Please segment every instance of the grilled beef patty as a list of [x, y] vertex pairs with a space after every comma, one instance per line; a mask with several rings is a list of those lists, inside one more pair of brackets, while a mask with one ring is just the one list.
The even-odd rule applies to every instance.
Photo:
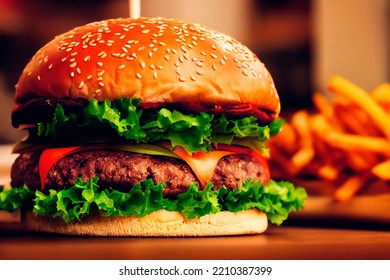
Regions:
[[[140, 154], [122, 151], [97, 150], [95, 151], [87, 151], [71, 154], [61, 159], [50, 169], [45, 182], [45, 189], [66, 189], [73, 185], [77, 178], [81, 177], [84, 182], [94, 177], [99, 176], [99, 186], [125, 191], [129, 189], [137, 183], [151, 177], [156, 185], [161, 182], [166, 182], [165, 195], [176, 195], [185, 192], [191, 183], [198, 181], [190, 167], [183, 160], [169, 157]], [[231, 155], [223, 157], [218, 163], [211, 180], [216, 190], [223, 185], [229, 189], [233, 189], [245, 180], [251, 178], [264, 183], [264, 176], [263, 167], [254, 159], [247, 155]], [[15, 187], [25, 184], [31, 189], [40, 189], [39, 168], [38, 168], [40, 152], [19, 155], [12, 167], [11, 176], [12, 180], [11, 185]]]

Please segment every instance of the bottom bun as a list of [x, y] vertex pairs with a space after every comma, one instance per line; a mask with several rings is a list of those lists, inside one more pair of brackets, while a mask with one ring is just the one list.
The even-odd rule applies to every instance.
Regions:
[[142, 218], [130, 217], [105, 217], [97, 215], [87, 217], [80, 222], [66, 223], [58, 218], [53, 218], [36, 215], [31, 212], [24, 212], [22, 216], [22, 220], [25, 230], [72, 235], [103, 236], [125, 236], [160, 237], [201, 236], [219, 236], [253, 234], [259, 234], [265, 231], [268, 225], [268, 221], [265, 213], [255, 209], [237, 212], [232, 212], [224, 211], [214, 214], [206, 215], [196, 219], [188, 220], [179, 212], [171, 212], [164, 210], [160, 210], [153, 213]]

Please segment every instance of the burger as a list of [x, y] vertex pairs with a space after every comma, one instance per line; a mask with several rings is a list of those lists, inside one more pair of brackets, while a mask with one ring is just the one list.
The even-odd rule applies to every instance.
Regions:
[[41, 48], [32, 58], [23, 71], [16, 86], [12, 123], [14, 127], [27, 130], [28, 136], [14, 146], [14, 153], [19, 154], [12, 167], [10, 188], [5, 188], [0, 195], [0, 209], [11, 211], [21, 208], [23, 225], [28, 230], [76, 235], [109, 236], [219, 236], [263, 233], [270, 222], [279, 225], [285, 220], [290, 212], [302, 209], [306, 194], [304, 189], [295, 187], [289, 182], [271, 180], [267, 160], [269, 154], [266, 141], [279, 132], [284, 121], [279, 117], [280, 102], [272, 77], [258, 57], [235, 39], [200, 25], [175, 19], [143, 17], [135, 19], [123, 18], [100, 21], [81, 26], [58, 36]]

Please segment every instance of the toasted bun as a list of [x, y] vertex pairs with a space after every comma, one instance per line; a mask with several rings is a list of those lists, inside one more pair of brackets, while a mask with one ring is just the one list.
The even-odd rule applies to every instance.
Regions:
[[263, 64], [249, 49], [230, 37], [200, 25], [172, 19], [158, 18], [145, 18], [133, 19], [123, 18], [96, 22], [76, 28], [57, 37], [39, 50], [25, 68], [18, 82], [16, 90], [16, 104], [22, 104], [36, 97], [71, 98], [96, 99], [100, 101], [125, 97], [140, 97], [143, 103], [175, 103], [196, 102], [202, 104], [249, 104], [266, 111], [276, 118], [280, 110], [280, 101], [271, 76]]
[[61, 220], [36, 215], [31, 212], [24, 212], [22, 219], [23, 223], [26, 230], [73, 235], [102, 236], [148, 236], [160, 237], [203, 236], [222, 236], [231, 235], [258, 234], [263, 232], [267, 229], [268, 223], [266, 215], [262, 212], [258, 210], [253, 209], [235, 213], [231, 212], [223, 211], [216, 214], [207, 215], [193, 220], [186, 220], [180, 212], [169, 212], [165, 210], [159, 210], [143, 218], [127, 217], [111, 217], [91, 216], [86, 218], [80, 222], [67, 224]]

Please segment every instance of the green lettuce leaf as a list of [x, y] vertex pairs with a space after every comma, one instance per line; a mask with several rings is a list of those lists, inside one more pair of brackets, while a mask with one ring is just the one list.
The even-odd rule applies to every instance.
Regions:
[[0, 190], [0, 210], [3, 210], [11, 212], [21, 208], [25, 206], [28, 206], [32, 204], [32, 198], [34, 194], [34, 191], [30, 190], [27, 186], [24, 186], [20, 188], [7, 188]]
[[258, 142], [255, 146], [263, 147], [262, 143], [278, 132], [282, 124], [282, 120], [276, 120], [266, 126], [259, 125], [255, 117], [247, 117], [231, 120], [225, 116], [205, 113], [193, 114], [185, 114], [181, 112], [164, 108], [143, 110], [139, 105], [140, 99], [123, 98], [113, 101], [106, 100], [102, 102], [92, 99], [80, 114], [66, 113], [61, 105], [57, 104], [51, 121], [47, 123], [39, 123], [37, 129], [38, 135], [43, 137], [56, 138], [67, 135], [77, 135], [77, 138], [86, 141], [86, 137], [90, 132], [103, 131], [107, 134], [111, 133], [122, 139], [130, 140], [136, 143], [151, 143], [166, 140], [170, 141], [173, 147], [180, 145], [190, 153], [201, 151], [211, 151], [213, 143], [220, 143], [231, 144], [234, 139], [250, 138]]
[[85, 183], [79, 178], [73, 186], [65, 190], [51, 190], [46, 194], [38, 190], [34, 192], [29, 190], [26, 186], [19, 188], [12, 188], [6, 191], [0, 192], [0, 209], [11, 211], [20, 208], [33, 208], [34, 213], [45, 216], [61, 217], [66, 222], [81, 220], [85, 215], [98, 212], [108, 217], [121, 216], [128, 216], [143, 217], [155, 211], [163, 209], [170, 211], [179, 211], [188, 219], [192, 219], [206, 215], [226, 211], [235, 212], [255, 208], [265, 212], [270, 222], [279, 225], [286, 219], [291, 211], [301, 210], [307, 195], [303, 188], [295, 188], [290, 182], [276, 182], [271, 180], [267, 185], [263, 186], [258, 182], [247, 180], [239, 188], [230, 191], [223, 186], [217, 190], [213, 190], [213, 185], [210, 181], [202, 191], [196, 183], [191, 184], [188, 190], [174, 198], [168, 198], [163, 195], [164, 183], [155, 185], [150, 178], [137, 184], [128, 192], [99, 188], [98, 179], [94, 178]]

